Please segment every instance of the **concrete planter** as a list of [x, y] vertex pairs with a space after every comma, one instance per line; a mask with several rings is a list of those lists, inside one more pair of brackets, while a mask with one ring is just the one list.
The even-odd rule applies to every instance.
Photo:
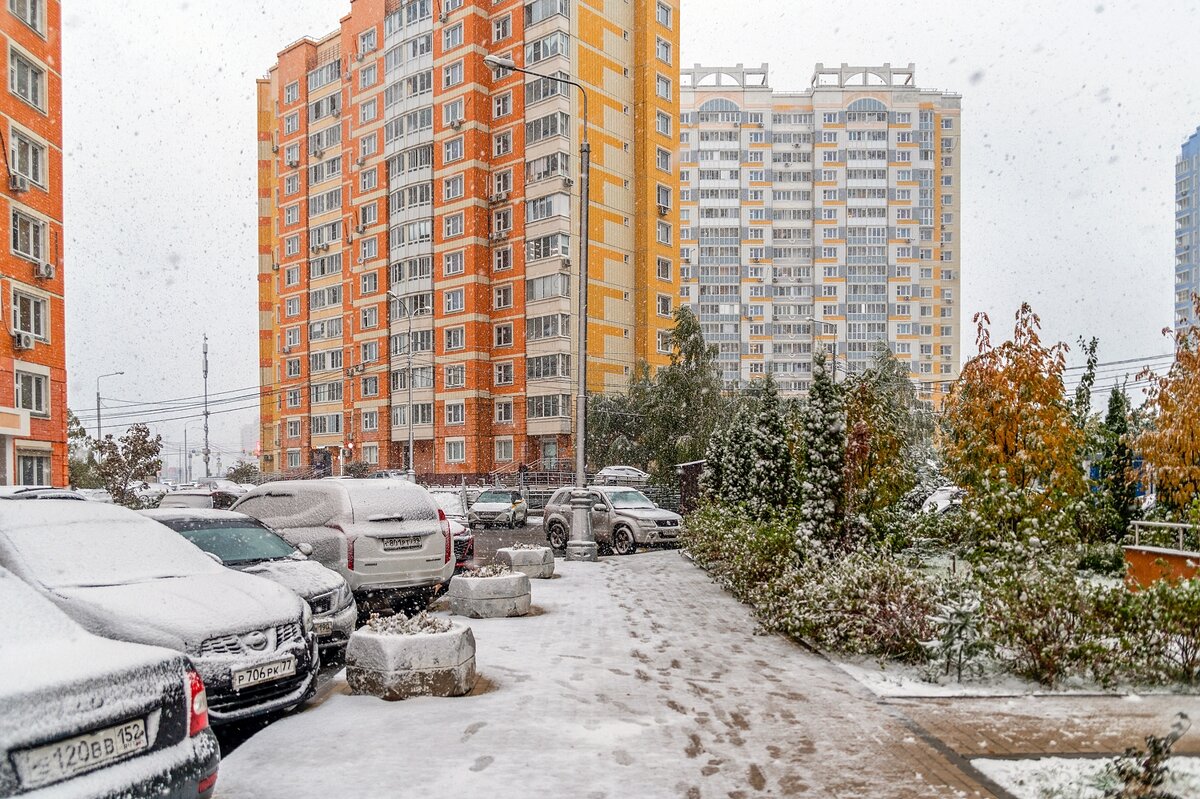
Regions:
[[531, 592], [529, 576], [519, 571], [490, 577], [470, 577], [463, 575], [455, 577], [451, 582], [448, 594], [451, 613], [472, 618], [497, 618], [523, 616], [529, 612], [531, 604]]
[[547, 579], [553, 577], [555, 564], [553, 550], [548, 547], [539, 547], [532, 549], [502, 548], [497, 550], [495, 558], [496, 562], [508, 565], [513, 572], [521, 572], [533, 579]]
[[461, 696], [471, 691], [476, 681], [474, 637], [470, 627], [455, 623], [449, 632], [411, 635], [383, 634], [361, 629], [351, 635], [346, 654], [347, 681], [354, 693], [376, 696], [388, 700], [398, 700], [413, 696]]

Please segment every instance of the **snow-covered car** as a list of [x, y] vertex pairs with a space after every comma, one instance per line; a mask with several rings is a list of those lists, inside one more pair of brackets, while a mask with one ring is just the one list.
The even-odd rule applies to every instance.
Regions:
[[[668, 546], [675, 545], [683, 528], [683, 519], [679, 514], [659, 507], [638, 490], [629, 487], [601, 485], [589, 487], [592, 502], [591, 521], [594, 538], [598, 545], [620, 555], [632, 554], [640, 546]], [[568, 487], [557, 490], [544, 509], [544, 523], [547, 539], [554, 549], [564, 550], [569, 539], [572, 519], [571, 495], [575, 488]]]
[[235, 492], [202, 488], [171, 492], [163, 496], [158, 503], [157, 508], [225, 509], [229, 509], [245, 492], [241, 491]]
[[450, 524], [456, 564], [454, 573], [459, 573], [468, 567], [474, 556], [474, 535], [468, 527], [468, 503], [464, 489], [429, 489], [430, 495], [445, 514]]
[[308, 558], [312, 550], [307, 544], [294, 547], [261, 522], [243, 514], [230, 511], [206, 509], [160, 509], [140, 511], [146, 516], [164, 524], [207, 553], [218, 558], [225, 566], [269, 579], [293, 591], [308, 603], [313, 615], [314, 630], [321, 648], [345, 646], [355, 628], [358, 613], [354, 597], [344, 578], [336, 572]]
[[470, 507], [468, 514], [468, 524], [473, 529], [481, 529], [494, 526], [502, 526], [514, 529], [525, 526], [529, 513], [529, 506], [519, 491], [507, 489], [490, 489], [481, 493]]
[[187, 654], [204, 681], [213, 723], [231, 722], [296, 706], [314, 693], [318, 655], [309, 606], [293, 592], [266, 579], [225, 568], [176, 533], [134, 511], [117, 506], [67, 501], [0, 503], [0, 564], [25, 581], [86, 629], [105, 638], [169, 648]]
[[293, 545], [308, 544], [313, 548], [312, 558], [342, 575], [350, 583], [361, 612], [387, 607], [401, 611], [424, 606], [453, 576], [455, 562], [449, 521], [425, 488], [403, 480], [346, 479], [281, 481], [260, 486], [239, 499], [232, 509], [260, 520]]
[[225, 478], [201, 478], [195, 481], [198, 488], [207, 489], [214, 491], [222, 491], [235, 494], [245, 493], [247, 489], [240, 484]]
[[943, 514], [960, 508], [966, 493], [964, 489], [951, 485], [938, 487], [923, 503], [921, 510], [926, 513]]
[[0, 500], [30, 500], [63, 499], [81, 501], [86, 501], [86, 497], [79, 493], [70, 489], [39, 487], [24, 487], [10, 493], [0, 494]]
[[219, 746], [209, 724], [203, 680], [181, 653], [162, 648], [113, 641], [87, 632], [33, 588], [0, 567], [0, 641], [0, 676], [21, 678], [0, 680], [0, 796], [75, 797], [116, 796], [210, 797], [213, 791], [219, 764]]
[[632, 466], [617, 465], [604, 467], [596, 475], [597, 481], [603, 483], [610, 483], [617, 482], [637, 484], [643, 484], [649, 481], [650, 475], [643, 471]]

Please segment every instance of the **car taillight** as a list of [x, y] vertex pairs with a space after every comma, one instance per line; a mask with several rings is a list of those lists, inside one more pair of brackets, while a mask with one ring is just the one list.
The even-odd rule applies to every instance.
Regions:
[[347, 546], [347, 569], [353, 571], [355, 567], [355, 543], [357, 536], [346, 536]]
[[443, 510], [438, 508], [438, 518], [445, 540], [445, 562], [450, 562], [453, 555], [451, 528], [447, 517]]
[[218, 775], [215, 771], [214, 773], [205, 778], [200, 781], [197, 787], [198, 794], [203, 794], [211, 789], [215, 785]]
[[188, 703], [189, 721], [188, 725], [189, 731], [189, 737], [194, 736], [209, 727], [208, 707], [205, 688], [201, 676], [194, 670], [188, 670], [187, 675]]

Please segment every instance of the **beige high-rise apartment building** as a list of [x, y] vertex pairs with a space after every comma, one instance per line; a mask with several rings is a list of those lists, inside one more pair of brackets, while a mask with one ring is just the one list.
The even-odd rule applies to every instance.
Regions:
[[814, 347], [833, 353], [837, 371], [854, 374], [866, 369], [882, 341], [907, 365], [922, 397], [938, 404], [960, 371], [960, 94], [917, 88], [914, 66], [816, 67], [808, 89], [781, 92], [770, 87], [767, 67], [737, 67], [696, 67], [682, 71], [680, 156], [681, 300], [695, 308], [707, 339], [718, 346], [720, 367], [727, 384], [745, 383], [771, 372], [784, 392], [804, 392], [810, 385]]

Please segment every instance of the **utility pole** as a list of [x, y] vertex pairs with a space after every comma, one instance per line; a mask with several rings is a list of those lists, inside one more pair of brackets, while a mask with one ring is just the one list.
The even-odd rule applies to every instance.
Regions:
[[204, 440], [203, 459], [205, 466], [205, 478], [211, 477], [210, 468], [209, 427], [208, 392], [208, 352], [207, 335], [205, 334], [203, 338], [203, 369], [204, 391], [204, 408], [203, 412], [204, 420]]

